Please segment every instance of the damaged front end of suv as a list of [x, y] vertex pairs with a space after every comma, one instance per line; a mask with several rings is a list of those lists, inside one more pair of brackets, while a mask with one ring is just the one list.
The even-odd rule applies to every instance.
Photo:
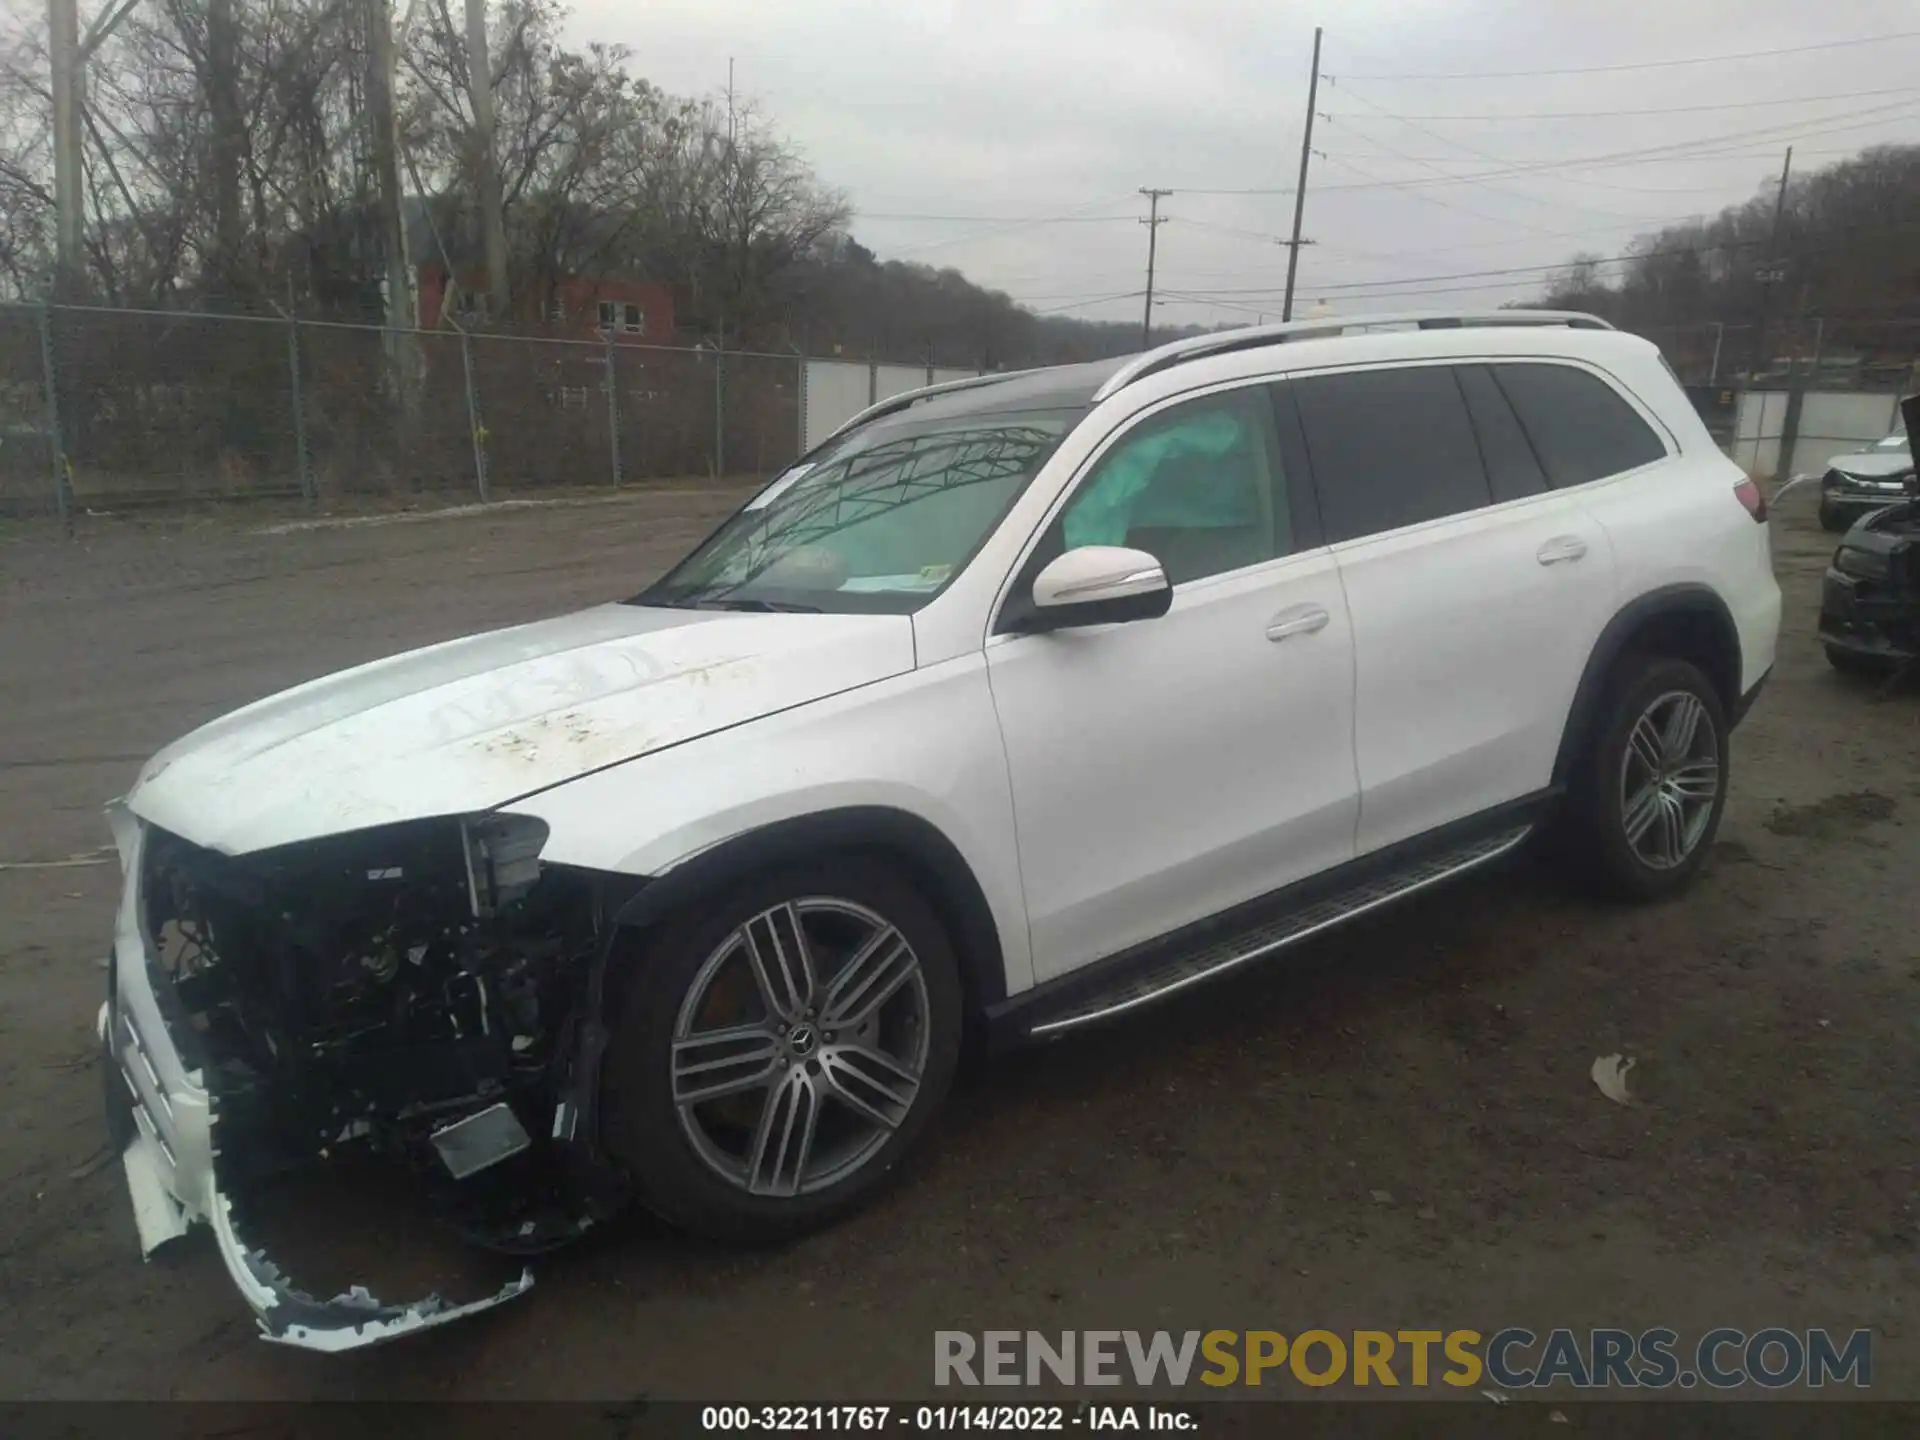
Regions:
[[638, 882], [540, 863], [547, 828], [535, 818], [498, 815], [403, 822], [234, 856], [199, 847], [117, 807], [112, 817], [126, 876], [101, 1035], [108, 1053], [109, 1103], [146, 1252], [204, 1221], [268, 1339], [329, 1351], [374, 1343], [500, 1303], [530, 1287], [530, 1271], [489, 1297], [461, 1306], [437, 1296], [395, 1305], [357, 1284], [330, 1301], [308, 1295], [248, 1240], [261, 1187], [290, 1171], [359, 1152], [399, 1163], [462, 1237], [495, 1251], [524, 1256], [566, 1243], [621, 1205], [623, 1185], [595, 1148], [592, 1109], [603, 1037], [598, 1008], [614, 914]]
[[1912, 498], [1865, 516], [1848, 531], [1835, 551], [1824, 579], [1819, 634], [1830, 662], [1841, 671], [1871, 674], [1891, 674], [1914, 662], [1920, 651], [1920, 498]]

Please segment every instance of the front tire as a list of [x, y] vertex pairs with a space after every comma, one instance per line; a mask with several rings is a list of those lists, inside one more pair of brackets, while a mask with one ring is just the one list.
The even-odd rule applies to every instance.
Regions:
[[650, 940], [631, 974], [608, 1057], [603, 1109], [607, 1147], [628, 1170], [641, 1203], [671, 1224], [718, 1239], [747, 1243], [773, 1242], [819, 1228], [867, 1200], [887, 1182], [943, 1100], [953, 1078], [962, 1033], [962, 990], [951, 940], [923, 895], [891, 866], [848, 855], [785, 867], [749, 879], [717, 903], [671, 920]]
[[1722, 703], [1712, 683], [1695, 665], [1676, 659], [1643, 656], [1622, 666], [1611, 689], [1601, 729], [1573, 781], [1570, 796], [1572, 829], [1585, 876], [1597, 889], [1619, 898], [1644, 901], [1670, 896], [1686, 886], [1702, 866], [1718, 827], [1727, 792], [1729, 732]]

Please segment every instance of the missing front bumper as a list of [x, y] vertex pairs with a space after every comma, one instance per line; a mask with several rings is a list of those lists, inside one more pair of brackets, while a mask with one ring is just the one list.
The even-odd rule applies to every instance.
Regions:
[[325, 1301], [300, 1288], [263, 1250], [249, 1245], [237, 1229], [231, 1202], [218, 1185], [211, 1134], [216, 1117], [205, 1093], [183, 1080], [167, 1087], [161, 1077], [178, 1071], [177, 1055], [151, 1053], [168, 1042], [142, 1035], [110, 999], [101, 1006], [98, 1027], [102, 1043], [109, 1131], [118, 1144], [143, 1256], [182, 1237], [196, 1224], [206, 1224], [232, 1281], [256, 1316], [263, 1340], [330, 1353], [383, 1343], [490, 1309], [527, 1292], [534, 1282], [530, 1268], [492, 1294], [468, 1303], [452, 1303], [436, 1293], [404, 1304], [386, 1303], [358, 1284]]

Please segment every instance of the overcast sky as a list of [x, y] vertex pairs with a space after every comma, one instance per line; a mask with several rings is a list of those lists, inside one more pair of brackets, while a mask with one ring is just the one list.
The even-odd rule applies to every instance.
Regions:
[[1314, 24], [1327, 26], [1305, 221], [1298, 308], [1324, 303], [1339, 311], [1491, 303], [1537, 293], [1538, 273], [1483, 274], [1557, 264], [1579, 249], [1609, 257], [1664, 220], [1711, 212], [1775, 181], [1788, 143], [1798, 170], [1829, 163], [1874, 142], [1920, 142], [1920, 9], [1909, 0], [1613, 0], [1347, 0], [1337, 5], [1244, 0], [659, 0], [577, 0], [571, 38], [626, 44], [634, 70], [674, 93], [722, 92], [732, 57], [737, 94], [754, 101], [855, 209], [854, 234], [882, 256], [952, 266], [1039, 309], [1114, 320], [1139, 316], [1147, 237], [1143, 185], [1175, 191], [1162, 205], [1155, 323], [1277, 319], [1291, 216]]

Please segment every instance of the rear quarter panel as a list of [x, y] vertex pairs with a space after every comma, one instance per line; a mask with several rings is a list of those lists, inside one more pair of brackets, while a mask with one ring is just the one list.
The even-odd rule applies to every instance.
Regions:
[[1773, 576], [1768, 525], [1755, 524], [1734, 493], [1745, 472], [1719, 450], [1684, 394], [1661, 363], [1655, 347], [1635, 341], [1606, 365], [1679, 450], [1666, 463], [1578, 489], [1583, 505], [1608, 534], [1614, 552], [1618, 607], [1667, 585], [1692, 584], [1708, 587], [1726, 603], [1741, 639], [1741, 693], [1751, 689], [1774, 663], [1781, 607], [1780, 592]]

